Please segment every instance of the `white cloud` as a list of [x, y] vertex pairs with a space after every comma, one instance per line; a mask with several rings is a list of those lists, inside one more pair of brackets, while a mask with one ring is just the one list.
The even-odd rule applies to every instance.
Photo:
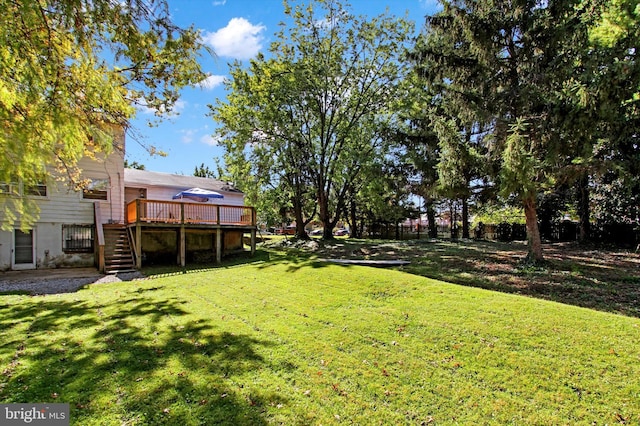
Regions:
[[211, 90], [224, 82], [225, 76], [217, 75], [209, 75], [207, 78], [201, 81], [197, 84], [198, 87], [205, 90]]
[[213, 6], [224, 6], [226, 4], [226, 0], [216, 0], [212, 2]]
[[200, 142], [204, 143], [204, 144], [212, 146], [216, 146], [219, 145], [220, 139], [220, 137], [216, 135], [205, 135], [200, 138]]
[[157, 108], [148, 105], [147, 101], [142, 97], [140, 97], [134, 100], [134, 104], [137, 110], [144, 114], [149, 115], [154, 115], [166, 117], [170, 117], [178, 115], [186, 108], [187, 102], [179, 99], [175, 102], [171, 111], [169, 112], [166, 111], [165, 105], [161, 105]]
[[197, 131], [192, 129], [188, 129], [186, 130], [181, 130], [180, 133], [182, 134], [181, 141], [186, 144], [187, 144], [191, 143], [196, 132]]
[[187, 102], [182, 100], [183, 99], [178, 99], [175, 103], [172, 111], [170, 115], [175, 115], [179, 114], [183, 111], [184, 111], [187, 105]]
[[205, 32], [203, 36], [204, 42], [212, 47], [217, 55], [240, 59], [248, 59], [256, 55], [261, 49], [264, 38], [262, 34], [266, 27], [260, 24], [256, 25], [252, 24], [244, 18], [232, 18], [226, 26], [215, 32]]

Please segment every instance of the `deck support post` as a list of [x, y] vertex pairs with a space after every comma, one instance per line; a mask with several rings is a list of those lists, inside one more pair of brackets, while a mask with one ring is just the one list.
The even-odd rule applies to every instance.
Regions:
[[222, 231], [219, 227], [216, 231], [216, 263], [221, 263], [222, 259]]
[[134, 247], [136, 254], [135, 258], [136, 264], [136, 269], [141, 269], [142, 257], [142, 237], [141, 228], [139, 220], [138, 220], [135, 227], [135, 247]]
[[252, 230], [251, 228], [251, 254], [252, 256], [255, 255], [256, 247], [256, 231], [255, 226]]
[[179, 262], [181, 267], [185, 267], [186, 265], [186, 233], [184, 225], [179, 228]]

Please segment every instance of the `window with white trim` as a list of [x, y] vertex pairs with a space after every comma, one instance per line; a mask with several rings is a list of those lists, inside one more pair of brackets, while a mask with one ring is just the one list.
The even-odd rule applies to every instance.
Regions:
[[10, 195], [14, 195], [18, 196], [20, 195], [19, 190], [19, 184], [16, 182], [0, 182], [0, 192], [1, 194]]
[[91, 179], [88, 185], [84, 188], [83, 193], [83, 199], [102, 200], [108, 200], [109, 180], [107, 179]]
[[46, 197], [47, 195], [47, 188], [46, 184], [42, 183], [36, 183], [38, 184], [30, 185], [24, 185], [24, 195], [35, 196]]
[[47, 185], [43, 182], [39, 182], [35, 184], [31, 185], [20, 182], [0, 182], [0, 194], [10, 195], [17, 196], [30, 196], [47, 197]]

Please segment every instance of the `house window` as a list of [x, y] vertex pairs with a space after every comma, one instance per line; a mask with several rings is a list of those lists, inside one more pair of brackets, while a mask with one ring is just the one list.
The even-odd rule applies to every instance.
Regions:
[[20, 195], [19, 190], [19, 184], [16, 182], [0, 182], [0, 194], [13, 195]]
[[24, 185], [24, 193], [25, 195], [34, 196], [46, 197], [47, 195], [47, 187], [45, 183], [38, 183], [34, 185]]
[[92, 179], [83, 191], [83, 199], [104, 200], [108, 200], [109, 179]]
[[36, 196], [47, 197], [47, 185], [43, 182], [38, 182], [37, 184], [31, 185], [15, 182], [0, 182], [0, 194], [4, 194], [18, 196]]
[[66, 253], [92, 253], [94, 250], [94, 225], [62, 225], [63, 243], [63, 251]]

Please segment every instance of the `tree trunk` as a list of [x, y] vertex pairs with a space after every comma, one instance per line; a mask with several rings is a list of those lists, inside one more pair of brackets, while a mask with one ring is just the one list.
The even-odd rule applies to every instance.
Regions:
[[468, 202], [468, 198], [466, 197], [462, 199], [462, 238], [465, 239], [470, 239], [469, 219]]
[[450, 203], [450, 237], [453, 241], [454, 240], [458, 238], [457, 216], [457, 209], [454, 202], [452, 200]]
[[357, 207], [355, 199], [354, 200], [353, 195], [350, 204], [350, 212], [349, 216], [350, 216], [351, 237], [357, 238], [361, 238], [362, 234], [360, 229], [357, 224], [357, 216], [356, 211]]
[[534, 197], [528, 197], [523, 202], [526, 220], [528, 247], [528, 251], [527, 260], [534, 263], [539, 263], [544, 261], [542, 246], [539, 229], [537, 221], [536, 201]]
[[324, 191], [320, 190], [317, 198], [319, 210], [319, 219], [322, 224], [323, 228], [323, 234], [322, 238], [326, 240], [334, 238], [333, 233], [333, 227], [336, 226], [332, 224], [329, 212], [328, 199], [328, 195]]
[[428, 223], [428, 236], [431, 238], [437, 238], [438, 235], [437, 226], [435, 219], [435, 210], [432, 202], [430, 200], [429, 202], [425, 201], [425, 205]]
[[296, 231], [295, 238], [306, 240], [310, 239], [310, 238], [305, 229], [305, 222], [303, 217], [302, 200], [298, 199], [294, 200], [294, 215], [296, 223]]
[[579, 233], [578, 238], [580, 242], [585, 242], [589, 240], [591, 236], [590, 217], [590, 200], [589, 181], [589, 177], [586, 172], [578, 181], [579, 200], [578, 201], [579, 227]]

